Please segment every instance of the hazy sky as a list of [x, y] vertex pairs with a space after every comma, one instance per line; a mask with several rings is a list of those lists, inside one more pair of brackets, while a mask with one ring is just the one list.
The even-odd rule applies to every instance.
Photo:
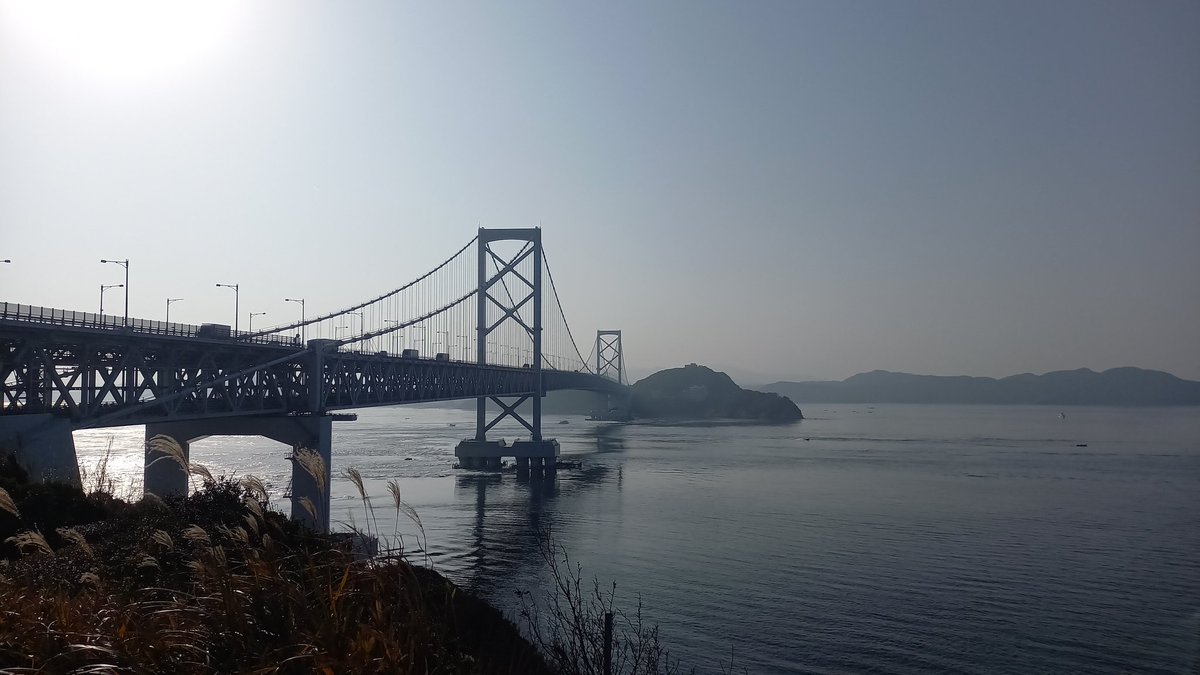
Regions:
[[0, 260], [0, 300], [96, 311], [99, 283], [120, 283], [122, 271], [99, 257], [132, 258], [131, 315], [161, 319], [168, 295], [186, 298], [171, 308], [174, 321], [231, 323], [232, 294], [213, 283], [241, 283], [243, 313], [266, 310], [268, 323], [296, 317], [285, 297], [306, 297], [310, 313], [334, 309], [399, 285], [456, 251], [480, 227], [540, 226], [569, 319], [578, 333], [621, 327], [633, 375], [693, 360], [727, 369], [741, 381], [841, 377], [876, 368], [922, 373], [992, 375], [1137, 364], [1200, 380], [1200, 3], [1193, 1], [918, 2], [914, 1], [569, 3], [211, 2], [188, 6], [154, 2], [61, 3], [0, 1]]

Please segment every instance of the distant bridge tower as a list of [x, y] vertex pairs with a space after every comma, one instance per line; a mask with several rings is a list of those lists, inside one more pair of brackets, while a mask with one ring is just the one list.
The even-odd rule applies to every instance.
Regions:
[[625, 384], [625, 371], [623, 359], [622, 339], [620, 330], [597, 330], [595, 350], [596, 356], [596, 374], [602, 376], [613, 378], [620, 384]]
[[[622, 343], [622, 332], [618, 330], [597, 330], [595, 352], [596, 356], [595, 371], [597, 375], [613, 380], [622, 385], [627, 384]], [[632, 419], [632, 400], [630, 390], [621, 395], [605, 394], [605, 410], [598, 415], [602, 419], [627, 421]]]
[[[542, 336], [543, 297], [542, 286], [543, 251], [540, 228], [510, 229], [480, 229], [478, 235], [477, 362], [481, 367], [487, 364], [488, 335], [515, 325], [518, 333], [526, 334], [531, 342], [530, 361], [523, 365], [533, 370], [533, 391], [507, 401], [499, 397], [478, 397], [477, 402], [476, 432], [474, 437], [460, 442], [454, 451], [463, 467], [499, 469], [502, 457], [510, 456], [516, 458], [518, 469], [553, 468], [560, 451], [557, 440], [542, 438], [541, 409], [544, 394]], [[530, 440], [507, 445], [502, 441], [488, 441], [485, 434], [506, 418], [512, 418], [530, 432]], [[503, 241], [524, 242], [517, 251], [508, 256], [492, 245]], [[517, 408], [529, 400], [532, 406], [530, 420], [523, 417]], [[487, 407], [489, 399], [501, 411], [489, 421]], [[489, 275], [489, 264], [496, 266], [495, 275]], [[521, 311], [531, 304], [532, 316]]]

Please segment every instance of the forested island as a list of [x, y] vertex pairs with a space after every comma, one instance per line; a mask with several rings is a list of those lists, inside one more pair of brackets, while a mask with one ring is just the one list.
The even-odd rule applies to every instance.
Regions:
[[726, 374], [693, 363], [684, 367], [660, 371], [643, 379], [632, 385], [632, 413], [635, 418], [678, 419], [734, 419], [779, 423], [804, 419], [801, 410], [786, 396], [742, 389]]
[[998, 379], [987, 377], [917, 375], [879, 370], [858, 374], [842, 381], [778, 382], [764, 386], [763, 391], [779, 393], [801, 403], [902, 403], [1156, 406], [1200, 405], [1200, 382], [1185, 380], [1164, 372], [1123, 366], [1098, 373], [1089, 369], [1050, 372], [1042, 375], [1027, 373]]

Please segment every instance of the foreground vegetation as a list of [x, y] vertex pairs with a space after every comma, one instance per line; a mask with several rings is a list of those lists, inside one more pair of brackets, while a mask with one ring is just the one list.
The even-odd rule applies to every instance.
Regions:
[[[266, 487], [253, 476], [239, 481], [211, 476], [203, 466], [187, 464], [181, 453], [163, 445], [164, 461], [179, 461], [202, 485], [188, 497], [163, 500], [151, 495], [135, 503], [116, 498], [103, 469], [86, 480], [88, 492], [64, 485], [32, 485], [13, 461], [0, 459], [0, 673], [497, 673], [596, 675], [604, 673], [605, 614], [613, 615], [611, 674], [650, 675], [679, 672], [658, 638], [657, 628], [642, 623], [640, 604], [630, 615], [615, 607], [615, 588], [583, 583], [582, 571], [543, 533], [543, 555], [555, 583], [542, 595], [523, 594], [521, 616], [529, 641], [501, 612], [398, 552], [367, 559], [354, 551], [352, 536], [318, 536], [271, 510]], [[397, 521], [402, 513], [420, 526], [419, 516], [401, 500], [398, 484], [388, 483]], [[358, 487], [369, 523], [375, 515], [358, 472], [350, 469], [345, 476]], [[296, 458], [311, 474], [325, 471], [313, 454]]]
[[0, 575], [0, 672], [173, 673], [552, 673], [539, 653], [499, 611], [460, 590], [434, 572], [396, 556], [368, 562], [357, 560], [344, 541], [315, 536], [268, 508], [266, 492], [257, 480], [204, 479], [203, 488], [186, 499], [160, 500], [152, 496], [132, 505], [99, 491], [85, 496], [64, 486], [28, 486], [10, 462], [0, 479], [0, 534], [4, 534]]

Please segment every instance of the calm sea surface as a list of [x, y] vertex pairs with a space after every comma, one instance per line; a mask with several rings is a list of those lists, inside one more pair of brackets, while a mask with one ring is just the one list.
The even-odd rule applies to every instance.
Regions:
[[[392, 511], [384, 482], [398, 478], [405, 499], [420, 513], [433, 566], [504, 607], [515, 607], [517, 589], [538, 590], [547, 582], [534, 530], [547, 526], [588, 576], [615, 582], [627, 608], [639, 596], [675, 655], [700, 672], [718, 672], [722, 660], [752, 673], [847, 672], [908, 673], [1200, 673], [1200, 409], [812, 405], [803, 407], [810, 419], [788, 426], [605, 424], [574, 416], [546, 418], [546, 428], [584, 468], [560, 471], [553, 481], [452, 470], [452, 445], [472, 430], [472, 412], [405, 407], [369, 410], [335, 428], [334, 471], [356, 466], [368, 480], [378, 531], [415, 546], [415, 526]], [[193, 445], [192, 458], [218, 473], [259, 474], [282, 495], [290, 473], [286, 448], [263, 439], [213, 438]], [[140, 489], [142, 428], [134, 427], [75, 434], [82, 465], [92, 466], [112, 443], [111, 465], [125, 488]], [[333, 517], [362, 527], [368, 518], [347, 479], [335, 478]]]

